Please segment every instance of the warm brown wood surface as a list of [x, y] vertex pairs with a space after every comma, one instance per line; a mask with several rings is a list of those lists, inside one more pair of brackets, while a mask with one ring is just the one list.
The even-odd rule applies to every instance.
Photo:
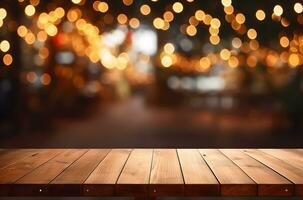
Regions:
[[82, 149], [1, 149], [0, 154], [0, 196], [133, 196], [143, 198], [163, 196], [294, 196], [303, 196], [303, 149], [297, 149], [178, 149]]

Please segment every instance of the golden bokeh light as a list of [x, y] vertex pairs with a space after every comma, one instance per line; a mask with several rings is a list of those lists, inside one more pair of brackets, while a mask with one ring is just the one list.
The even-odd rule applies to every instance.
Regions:
[[34, 6], [32, 5], [28, 5], [26, 6], [24, 11], [27, 16], [33, 16], [35, 14], [36, 10]]
[[238, 67], [239, 63], [239, 61], [237, 57], [235, 56], [231, 56], [229, 60], [228, 59], [228, 63], [229, 67], [234, 68]]
[[292, 53], [289, 57], [288, 62], [291, 67], [297, 67], [300, 63], [300, 58], [298, 54]]
[[195, 13], [195, 17], [198, 21], [202, 21], [204, 19], [205, 15], [204, 11], [200, 10], [197, 10]]
[[209, 39], [211, 44], [215, 45], [219, 44], [220, 40], [220, 37], [216, 35], [211, 35]]
[[151, 10], [150, 6], [146, 5], [148, 4], [144, 4], [140, 7], [140, 11], [142, 15], [146, 15], [150, 14]]
[[231, 5], [232, 3], [232, 1], [230, 0], [221, 0], [222, 5], [225, 7], [227, 7]]
[[140, 25], [140, 21], [136, 18], [132, 18], [129, 20], [129, 24], [131, 28], [135, 29], [139, 27]]
[[294, 4], [294, 11], [299, 14], [303, 12], [303, 5], [300, 3], [298, 2]]
[[179, 2], [175, 2], [173, 5], [173, 7], [172, 7], [174, 12], [179, 13], [181, 13], [183, 10], [183, 4]]
[[280, 45], [285, 48], [289, 46], [289, 40], [286, 36], [282, 36], [280, 39]]
[[169, 67], [173, 64], [173, 60], [171, 56], [167, 55], [166, 55], [162, 57], [161, 60], [161, 64], [165, 67]]
[[265, 19], [266, 15], [264, 11], [262, 10], [257, 10], [256, 15], [256, 17], [259, 21], [263, 21]]
[[0, 8], [0, 18], [2, 21], [5, 17], [6, 19], [7, 13], [7, 12], [4, 8]]
[[163, 15], [164, 20], [168, 22], [169, 22], [173, 21], [174, 17], [174, 14], [172, 12], [168, 11], [166, 11]]
[[188, 27], [187, 25], [186, 32], [189, 36], [193, 36], [196, 35], [197, 31], [196, 27], [193, 25], [189, 25]]
[[239, 13], [235, 16], [237, 17], [235, 18], [237, 23], [242, 24], [244, 24], [246, 19], [244, 15], [245, 14]]
[[170, 54], [174, 53], [175, 49], [174, 45], [171, 43], [166, 43], [164, 46], [164, 51], [169, 54]]
[[230, 56], [231, 56], [231, 52], [227, 49], [222, 49], [220, 52], [220, 56], [222, 60], [229, 60]]
[[250, 29], [247, 31], [247, 35], [249, 39], [256, 39], [257, 35], [257, 33], [255, 29]]
[[128, 18], [127, 17], [126, 15], [122, 13], [123, 14], [119, 14], [117, 17], [117, 20], [119, 24], [123, 24], [127, 23]]
[[276, 5], [273, 10], [273, 13], [277, 16], [281, 16], [283, 14], [283, 10], [282, 6], [278, 5]]
[[0, 46], [0, 50], [3, 52], [5, 52], [9, 51], [10, 47], [10, 43], [6, 40], [2, 40], [4, 41], [1, 41]]
[[165, 25], [164, 20], [158, 17], [159, 18], [155, 18], [153, 21], [153, 24], [156, 29], [162, 29], [164, 26]]
[[9, 54], [5, 54], [3, 57], [3, 63], [7, 66], [11, 65], [13, 61], [13, 59], [11, 55]]

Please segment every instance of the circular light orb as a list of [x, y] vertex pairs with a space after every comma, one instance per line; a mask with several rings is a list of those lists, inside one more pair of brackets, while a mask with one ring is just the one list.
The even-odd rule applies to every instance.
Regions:
[[183, 10], [183, 4], [179, 2], [175, 2], [173, 5], [173, 7], [172, 7], [174, 12], [179, 13], [181, 13]]
[[36, 10], [34, 6], [32, 5], [28, 5], [26, 6], [24, 11], [27, 16], [33, 16], [35, 14]]
[[300, 3], [298, 2], [294, 4], [294, 11], [299, 14], [303, 12], [303, 5]]
[[142, 15], [146, 15], [150, 14], [151, 10], [150, 6], [149, 6], [145, 4], [140, 7], [140, 11]]
[[255, 29], [250, 29], [247, 31], [247, 35], [249, 39], [255, 39], [257, 37], [257, 33]]
[[0, 50], [3, 52], [5, 52], [9, 51], [10, 47], [10, 43], [6, 40], [3, 40], [0, 44]]
[[274, 14], [277, 16], [281, 16], [283, 13], [283, 9], [280, 5], [276, 5], [273, 10]]
[[255, 16], [256, 14], [256, 18], [260, 21], [263, 21], [265, 19], [266, 15], [264, 11], [262, 10], [257, 10]]

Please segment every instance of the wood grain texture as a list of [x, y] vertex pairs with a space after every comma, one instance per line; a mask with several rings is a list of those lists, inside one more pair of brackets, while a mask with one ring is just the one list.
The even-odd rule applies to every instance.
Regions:
[[38, 149], [11, 149], [7, 150], [2, 150], [0, 153], [0, 169], [7, 166], [12, 164], [16, 162], [26, 158], [26, 157], [31, 156], [39, 151]]
[[100, 196], [98, 195], [106, 196], [110, 196], [114, 195], [114, 191], [115, 185], [122, 170], [132, 150], [128, 149], [113, 149], [105, 158], [96, 168], [91, 174], [85, 182], [84, 189], [84, 194], [88, 196]]
[[221, 189], [221, 196], [257, 196], [257, 187], [254, 181], [247, 176], [242, 170], [229, 159], [218, 150], [214, 149], [200, 149], [199, 151], [219, 181]]
[[185, 185], [185, 196], [220, 196], [220, 187], [218, 182], [216, 178], [204, 160], [201, 156], [197, 149], [179, 149], [177, 150], [184, 179]]
[[15, 163], [1, 169], [0, 170], [0, 184], [13, 183], [33, 170], [46, 162], [54, 157], [59, 153], [60, 153], [60, 150], [39, 150], [38, 152], [32, 155], [26, 159], [18, 161]]
[[58, 196], [79, 196], [83, 195], [83, 184], [92, 172], [98, 165], [106, 156], [110, 151], [110, 149], [91, 149], [75, 162], [71, 165], [52, 181], [50, 186], [51, 194]]
[[145, 196], [148, 192], [148, 187], [150, 175], [151, 166], [152, 162], [153, 150], [151, 149], [136, 149], [131, 152], [131, 153], [129, 158], [117, 182], [116, 187], [116, 194], [119, 196]]
[[152, 167], [150, 179], [150, 196], [183, 196], [184, 192], [184, 183], [180, 166], [177, 154], [176, 149], [155, 149], [154, 151]]
[[82, 149], [0, 149], [0, 165], [0, 196], [106, 196], [133, 196], [139, 199], [154, 198], [164, 196], [275, 196], [283, 197], [290, 196], [303, 196], [303, 149], [250, 149], [246, 150], [238, 149], [136, 149], [92, 149], [88, 150]]
[[303, 152], [301, 155], [295, 151], [283, 149], [260, 149], [260, 150], [277, 158], [281, 159], [285, 161], [289, 164], [290, 164], [298, 168], [299, 168], [303, 169]]
[[247, 149], [243, 151], [248, 155], [252, 157], [270, 168], [274, 170], [278, 173], [282, 175], [286, 178], [292, 182], [296, 184], [295, 187], [295, 194], [298, 196], [303, 196], [303, 170], [299, 168], [293, 166], [284, 161], [266, 153], [259, 150], [253, 149]]
[[221, 153], [222, 152], [238, 166], [253, 180], [258, 184], [258, 196], [292, 196], [294, 191], [294, 187], [292, 183], [274, 171], [269, 168], [265, 165], [261, 163], [242, 152], [238, 150], [232, 149], [221, 149]]

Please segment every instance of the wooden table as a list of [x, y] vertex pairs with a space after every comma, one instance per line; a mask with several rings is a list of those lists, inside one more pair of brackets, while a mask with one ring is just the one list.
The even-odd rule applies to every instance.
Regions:
[[294, 196], [303, 196], [303, 149], [248, 149], [244, 150], [236, 149], [9, 149], [1, 149], [0, 154], [0, 196], [131, 196], [144, 199], [162, 196]]

